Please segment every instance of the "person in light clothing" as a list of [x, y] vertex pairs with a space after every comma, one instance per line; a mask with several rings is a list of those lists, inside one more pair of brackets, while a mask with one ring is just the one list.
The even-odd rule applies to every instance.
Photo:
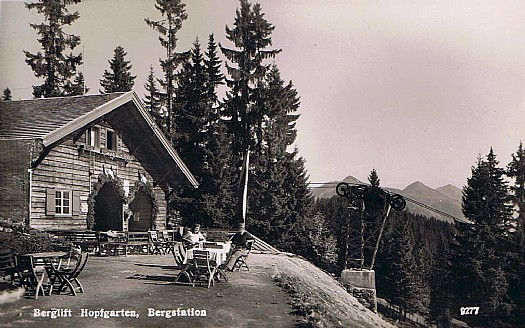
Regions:
[[187, 242], [192, 246], [196, 245], [200, 242], [204, 242], [205, 238], [200, 231], [200, 224], [195, 224], [193, 227], [192, 231], [189, 231], [184, 234], [183, 239], [183, 240]]
[[238, 231], [230, 240], [232, 244], [232, 252], [226, 264], [227, 270], [232, 271], [236, 261], [241, 256], [247, 254], [247, 250], [246, 246], [248, 241], [253, 241], [254, 237], [250, 233], [245, 230], [245, 224], [240, 222]]

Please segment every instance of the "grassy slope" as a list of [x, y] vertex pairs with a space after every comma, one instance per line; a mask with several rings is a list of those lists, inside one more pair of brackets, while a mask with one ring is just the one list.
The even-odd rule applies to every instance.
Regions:
[[309, 262], [295, 255], [281, 253], [279, 254], [258, 254], [258, 257], [268, 265], [270, 275], [284, 288], [290, 292], [293, 300], [293, 306], [296, 314], [304, 316], [304, 327], [394, 327], [374, 313], [368, 310], [353, 297], [332, 277]]

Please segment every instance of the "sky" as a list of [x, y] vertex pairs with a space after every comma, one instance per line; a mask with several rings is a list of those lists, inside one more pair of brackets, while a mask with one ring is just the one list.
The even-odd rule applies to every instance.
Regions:
[[[439, 0], [404, 1], [378, 0], [359, 1], [339, 0], [260, 0], [260, 4], [267, 20], [274, 25], [273, 47], [283, 51], [274, 60], [284, 81], [292, 81], [301, 98], [300, 117], [297, 124], [298, 136], [296, 142], [300, 155], [305, 159], [310, 181], [315, 183], [342, 180], [349, 174], [365, 182], [372, 169], [377, 171], [383, 186], [403, 188], [416, 180], [434, 188], [450, 184], [462, 188], [479, 156], [486, 156], [492, 146], [502, 167], [507, 165], [525, 137], [525, 1]], [[82, 43], [74, 52], [84, 51], [83, 71], [91, 94], [100, 91], [99, 81], [116, 47], [123, 46], [133, 67], [132, 72], [136, 77], [134, 90], [142, 97], [150, 65], [161, 76], [158, 60], [166, 54], [157, 39], [158, 34], [144, 23], [144, 18], [161, 19], [152, 0], [85, 0], [69, 9], [78, 11], [81, 17], [66, 30], [80, 36]], [[31, 85], [41, 84], [24, 60], [23, 49], [34, 53], [39, 50], [36, 33], [28, 24], [43, 22], [35, 11], [26, 10], [22, 1], [0, 1], [0, 89], [10, 88], [14, 99], [31, 99]], [[225, 37], [225, 25], [233, 26], [237, 0], [185, 0], [188, 17], [178, 35], [177, 50], [189, 50], [197, 37], [205, 47], [210, 32], [225, 47], [234, 47]]]

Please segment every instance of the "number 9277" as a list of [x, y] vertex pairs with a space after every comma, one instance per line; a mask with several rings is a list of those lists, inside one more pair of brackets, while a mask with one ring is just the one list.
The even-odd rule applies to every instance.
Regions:
[[460, 310], [460, 315], [477, 315], [479, 311], [479, 307], [461, 307]]

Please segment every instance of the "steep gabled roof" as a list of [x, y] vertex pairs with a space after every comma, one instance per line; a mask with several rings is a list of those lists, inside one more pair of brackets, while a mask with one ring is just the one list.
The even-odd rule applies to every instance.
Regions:
[[46, 135], [62, 127], [72, 121], [80, 118], [86, 114], [115, 99], [121, 97], [125, 93], [114, 93], [110, 94], [68, 97], [46, 98], [16, 101], [6, 101], [0, 102], [0, 139], [44, 139]]
[[95, 95], [0, 102], [0, 140], [25, 139], [39, 139], [44, 147], [41, 158], [45, 157], [50, 149], [64, 140], [83, 132], [88, 127], [102, 120], [106, 121], [115, 128], [122, 131], [122, 139], [132, 154], [140, 161], [156, 182], [167, 189], [181, 183], [198, 188], [198, 182], [156, 124], [135, 93], [131, 91], [126, 93], [118, 93]]

